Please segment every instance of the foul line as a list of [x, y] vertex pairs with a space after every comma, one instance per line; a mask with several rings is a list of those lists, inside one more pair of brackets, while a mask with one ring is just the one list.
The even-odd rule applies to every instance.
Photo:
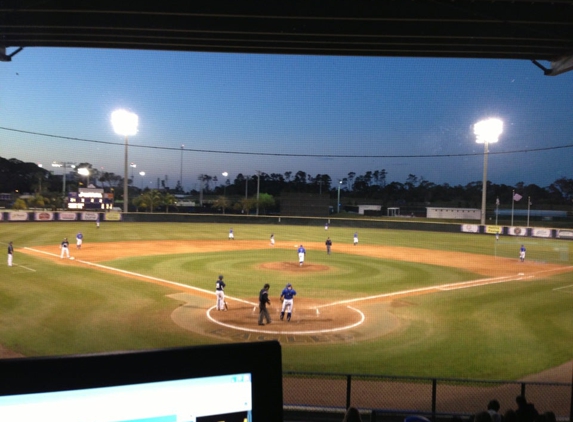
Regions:
[[[331, 306], [339, 305], [392, 297], [416, 293], [434, 291], [447, 291], [473, 287], [475, 287], [512, 281], [519, 281], [532, 278], [540, 274], [550, 272], [563, 271], [564, 268], [559, 268], [534, 272], [528, 275], [521, 273], [515, 276], [504, 276], [480, 279], [463, 282], [451, 283], [440, 285], [401, 291], [370, 296], [360, 298], [356, 298], [333, 302], [329, 304], [321, 305], [317, 306], [316, 309], [323, 308]], [[573, 269], [573, 265], [568, 267], [564, 269]]]
[[[76, 262], [90, 266], [116, 272], [123, 274], [134, 276], [183, 288], [190, 290], [209, 294], [215, 296], [214, 292], [204, 289], [176, 282], [142, 274], [120, 269], [90, 262], [78, 259], [75, 259]], [[44, 254], [49, 256], [58, 257], [59, 255], [40, 250], [32, 249], [34, 248], [25, 247], [24, 249]], [[252, 305], [253, 303], [242, 299], [225, 296], [230, 300], [234, 300]]]
[[36, 272], [36, 270], [19, 264], [13, 264], [13, 266], [25, 269], [32, 272]]

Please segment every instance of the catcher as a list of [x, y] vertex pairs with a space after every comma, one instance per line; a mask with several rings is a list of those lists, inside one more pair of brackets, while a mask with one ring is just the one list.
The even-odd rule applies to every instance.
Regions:
[[281, 293], [280, 299], [282, 303], [282, 307], [280, 317], [281, 321], [284, 319], [285, 311], [287, 314], [287, 321], [290, 321], [293, 309], [294, 297], [296, 295], [296, 291], [293, 288], [291, 283], [288, 283]]

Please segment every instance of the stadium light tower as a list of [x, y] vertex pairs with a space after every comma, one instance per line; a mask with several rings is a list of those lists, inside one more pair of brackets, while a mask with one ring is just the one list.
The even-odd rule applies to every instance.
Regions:
[[124, 136], [125, 140], [124, 165], [124, 177], [123, 212], [127, 214], [128, 208], [128, 137], [137, 134], [138, 122], [138, 116], [135, 114], [122, 109], [112, 112], [111, 121], [112, 125], [116, 134]]
[[144, 179], [143, 179], [146, 173], [144, 172], [146, 171], [140, 171], [139, 174], [141, 177], [142, 178], [141, 183], [141, 190], [143, 193], [144, 185]]
[[78, 168], [77, 172], [81, 175], [86, 177], [86, 188], [89, 188], [90, 182], [89, 177], [90, 179], [90, 171], [88, 167], [80, 167], [82, 168]]
[[503, 123], [500, 119], [490, 118], [479, 122], [474, 125], [474, 135], [476, 135], [476, 143], [484, 143], [484, 162], [483, 171], [482, 192], [481, 215], [481, 225], [485, 225], [486, 209], [486, 199], [487, 177], [488, 156], [489, 152], [488, 147], [489, 144], [498, 142], [499, 137], [503, 131]]
[[52, 168], [53, 167], [63, 168], [63, 186], [62, 193], [65, 198], [66, 192], [66, 177], [67, 169], [68, 167], [75, 168], [75, 163], [71, 162], [58, 162], [54, 161], [52, 164]]
[[341, 186], [343, 183], [343, 181], [341, 180], [339, 180], [338, 189], [337, 206], [337, 213], [340, 213], [340, 192]]

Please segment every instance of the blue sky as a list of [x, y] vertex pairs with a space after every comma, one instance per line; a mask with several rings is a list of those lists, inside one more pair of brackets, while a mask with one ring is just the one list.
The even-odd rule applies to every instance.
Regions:
[[[181, 173], [181, 144], [188, 150], [183, 152], [183, 185], [186, 190], [197, 187], [197, 176], [203, 173], [223, 179], [220, 173], [227, 171], [231, 180], [239, 173], [302, 171], [310, 174], [327, 173], [335, 180], [354, 173], [386, 169], [388, 181], [405, 182], [410, 173], [435, 183], [464, 184], [482, 179], [484, 146], [475, 143], [472, 125], [483, 118], [498, 117], [504, 121], [504, 131], [498, 144], [491, 145], [487, 179], [498, 184], [534, 183], [544, 187], [560, 177], [573, 178], [572, 147], [536, 152], [528, 150], [573, 145], [573, 72], [549, 78], [529, 61], [501, 60], [333, 57], [165, 52], [51, 48], [26, 48], [0, 67], [0, 156], [41, 163], [48, 168], [52, 161], [89, 162], [101, 170], [123, 174], [123, 138], [113, 132], [109, 117], [116, 108], [124, 108], [139, 115], [139, 133], [130, 138], [129, 161], [135, 163], [135, 185], [157, 186], [157, 178], [168, 179], [167, 185], [174, 188]], [[17, 131], [42, 133], [50, 136], [34, 135]], [[97, 142], [57, 138], [61, 136]], [[138, 171], [146, 171], [145, 178], [138, 176]], [[311, 155], [291, 157], [284, 154]]]

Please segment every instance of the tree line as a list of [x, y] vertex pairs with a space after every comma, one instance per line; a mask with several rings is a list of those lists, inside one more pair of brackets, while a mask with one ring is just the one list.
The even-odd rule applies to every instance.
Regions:
[[[152, 210], [159, 207], [158, 202], [167, 207], [177, 202], [175, 194], [190, 196], [201, 205], [212, 205], [220, 209], [247, 210], [272, 207], [283, 192], [303, 192], [328, 195], [335, 200], [340, 191], [342, 204], [354, 204], [367, 202], [391, 206], [407, 204], [414, 205], [451, 206], [465, 208], [479, 208], [481, 200], [482, 181], [477, 181], [463, 185], [437, 184], [410, 173], [404, 182], [390, 181], [386, 169], [365, 171], [362, 175], [352, 171], [340, 179], [333, 179], [327, 174], [310, 174], [303, 171], [278, 173], [255, 172], [249, 175], [240, 173], [232, 180], [225, 177], [200, 174], [195, 189], [186, 192], [179, 180], [174, 188], [169, 188], [164, 179], [159, 189], [137, 188], [132, 178], [128, 178], [130, 194], [134, 198], [131, 205], [137, 209]], [[63, 199], [63, 174], [57, 174], [32, 163], [0, 157], [0, 193], [20, 195], [26, 193], [33, 197], [29, 204], [61, 207]], [[514, 193], [524, 198], [521, 202], [515, 202], [516, 207], [526, 207], [528, 198], [533, 205], [549, 208], [569, 209], [573, 204], [573, 178], [560, 177], [546, 187], [520, 182], [513, 185], [487, 183], [488, 207], [492, 206], [498, 198], [502, 206], [511, 203]], [[121, 198], [123, 189], [123, 176], [108, 172], [101, 172], [88, 162], [67, 169], [66, 180], [66, 191], [74, 191], [89, 184], [115, 194], [116, 198]], [[87, 168], [90, 176], [80, 175], [78, 168]], [[150, 197], [142, 195], [150, 191], [159, 191]], [[172, 195], [159, 200], [159, 193]], [[259, 202], [255, 201], [258, 192]]]

